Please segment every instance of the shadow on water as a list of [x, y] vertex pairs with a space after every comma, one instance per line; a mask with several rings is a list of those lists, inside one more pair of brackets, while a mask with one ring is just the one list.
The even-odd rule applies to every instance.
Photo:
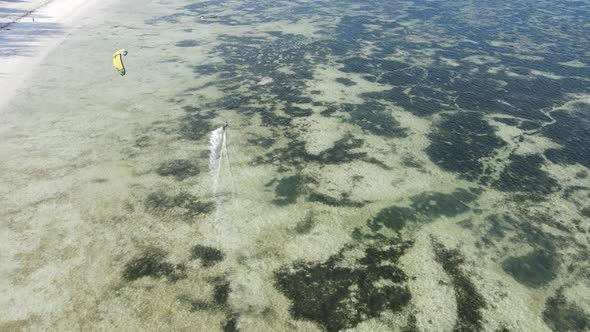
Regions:
[[63, 29], [61, 25], [57, 23], [48, 23], [34, 22], [19, 22], [5, 25], [0, 28], [0, 57], [12, 56], [16, 55], [27, 56], [31, 56], [35, 48], [34, 44], [45, 38], [61, 34], [63, 33]]

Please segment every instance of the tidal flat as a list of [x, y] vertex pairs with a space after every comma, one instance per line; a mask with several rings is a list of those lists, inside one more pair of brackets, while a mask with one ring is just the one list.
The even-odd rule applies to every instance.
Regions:
[[[583, 1], [338, 1], [212, 1], [129, 1], [103, 5], [46, 57], [0, 115], [0, 330], [38, 330], [405, 331], [589, 331], [590, 325], [590, 4]], [[211, 171], [210, 135], [226, 121], [222, 161]], [[120, 77], [111, 66], [112, 52], [125, 47], [126, 76]]]

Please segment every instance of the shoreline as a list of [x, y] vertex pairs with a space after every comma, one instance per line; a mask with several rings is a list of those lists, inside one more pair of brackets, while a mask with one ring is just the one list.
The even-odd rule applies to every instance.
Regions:
[[31, 0], [25, 3], [19, 2], [9, 2], [3, 4], [3, 8], [4, 12], [0, 16], [0, 31], [7, 29], [9, 30], [11, 25], [18, 22], [22, 19], [28, 17], [35, 12], [39, 10], [46, 5], [47, 5], [55, 0]]
[[0, 96], [0, 114], [5, 112], [9, 103], [17, 91], [24, 86], [28, 77], [43, 60], [50, 53], [78, 26], [78, 19], [84, 13], [88, 12], [90, 8], [101, 2], [94, 0], [89, 1], [81, 0], [53, 0], [39, 2], [30, 10], [24, 9], [23, 14], [7, 23], [1, 23], [0, 34], [0, 88], [3, 92]]

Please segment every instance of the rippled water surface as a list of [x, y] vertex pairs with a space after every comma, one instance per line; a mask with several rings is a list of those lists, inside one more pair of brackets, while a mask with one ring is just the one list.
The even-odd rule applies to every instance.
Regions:
[[[132, 1], [106, 6], [82, 20], [79, 27], [43, 63], [1, 116], [0, 135], [0, 329], [109, 330], [339, 331], [589, 331], [590, 325], [590, 4], [586, 1], [165, 1]], [[111, 53], [125, 47], [127, 75], [120, 78], [111, 65]], [[216, 130], [228, 120], [224, 136]]]

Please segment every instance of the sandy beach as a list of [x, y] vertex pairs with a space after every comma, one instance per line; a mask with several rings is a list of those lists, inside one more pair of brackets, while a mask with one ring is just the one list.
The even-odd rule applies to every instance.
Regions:
[[30, 18], [32, 22], [32, 14], [38, 10], [45, 5], [51, 2], [47, 0], [32, 0], [28, 1], [3, 1], [2, 7], [2, 11], [0, 17], [0, 28], [5, 28], [14, 23], [24, 18]]
[[69, 0], [29, 0], [27, 1], [2, 2], [2, 10], [0, 14], [0, 89], [2, 93], [0, 97], [0, 112], [4, 110], [8, 101], [12, 98], [16, 90], [24, 84], [28, 76], [51, 51], [65, 39], [67, 35], [80, 28], [84, 12], [88, 13], [96, 7], [97, 1]]

